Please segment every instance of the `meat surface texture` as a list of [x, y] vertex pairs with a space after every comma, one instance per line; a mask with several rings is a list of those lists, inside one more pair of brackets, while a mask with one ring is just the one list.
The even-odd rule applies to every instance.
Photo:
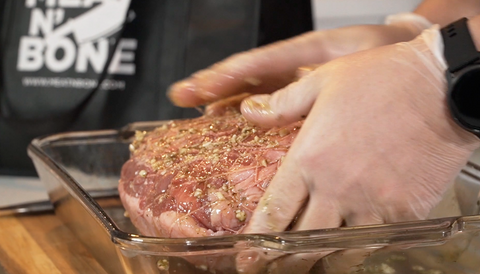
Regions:
[[285, 127], [268, 129], [259, 128], [248, 122], [238, 112], [230, 111], [221, 116], [204, 116], [190, 120], [172, 121], [152, 131], [146, 132], [136, 132], [135, 139], [130, 146], [131, 158], [123, 165], [119, 187], [119, 191], [122, 202], [133, 223], [143, 235], [162, 237], [199, 237], [240, 233], [250, 218], [266, 188], [276, 172], [300, 128], [301, 121]]

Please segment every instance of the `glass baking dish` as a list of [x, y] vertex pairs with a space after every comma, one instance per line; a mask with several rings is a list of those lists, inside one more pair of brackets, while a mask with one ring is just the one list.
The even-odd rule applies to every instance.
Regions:
[[[38, 138], [32, 141], [28, 150], [40, 177], [47, 189], [57, 215], [87, 247], [108, 273], [309, 273], [386, 273], [409, 273], [429, 274], [480, 273], [480, 221], [479, 208], [480, 172], [477, 163], [480, 156], [475, 155], [460, 173], [451, 189], [447, 192], [439, 206], [432, 211], [430, 219], [423, 221], [356, 227], [344, 227], [335, 229], [255, 235], [240, 235], [221, 237], [169, 239], [141, 236], [124, 214], [124, 210], [118, 197], [111, 197], [111, 192], [116, 189], [122, 164], [129, 158], [128, 146], [136, 130], [149, 130], [165, 122], [143, 122], [131, 124], [119, 130], [109, 130], [65, 133]], [[93, 198], [88, 192], [103, 193], [109, 193], [108, 198]]]

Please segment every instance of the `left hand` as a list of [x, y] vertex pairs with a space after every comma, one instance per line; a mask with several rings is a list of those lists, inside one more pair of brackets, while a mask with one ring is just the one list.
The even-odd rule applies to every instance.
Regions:
[[359, 25], [326, 30], [314, 31], [283, 41], [278, 42], [248, 51], [236, 54], [228, 58], [194, 74], [188, 78], [173, 84], [168, 92], [168, 96], [175, 105], [183, 107], [193, 107], [206, 104], [243, 93], [270, 93], [284, 87], [296, 79], [297, 68], [308, 65], [324, 63], [345, 55], [364, 50], [398, 42], [411, 40], [419, 34], [426, 24], [418, 23], [418, 19], [407, 19], [399, 20], [388, 25]]

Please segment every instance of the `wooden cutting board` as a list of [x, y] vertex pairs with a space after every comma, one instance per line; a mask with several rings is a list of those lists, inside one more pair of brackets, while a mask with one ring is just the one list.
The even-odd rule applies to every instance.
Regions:
[[10, 274], [25, 273], [32, 274], [39, 273], [43, 274], [68, 273], [107, 273], [93, 257], [83, 244], [81, 244], [69, 229], [52, 213], [44, 214], [0, 217], [0, 274]]

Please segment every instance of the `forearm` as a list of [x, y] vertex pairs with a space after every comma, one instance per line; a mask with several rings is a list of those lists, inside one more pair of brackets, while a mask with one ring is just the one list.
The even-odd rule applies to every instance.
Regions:
[[460, 18], [465, 17], [469, 18], [480, 14], [480, 0], [424, 0], [415, 10], [414, 12], [425, 17], [431, 22], [443, 26], [456, 20]]
[[469, 30], [471, 34], [473, 40], [476, 46], [477, 50], [479, 50], [480, 52], [480, 15], [477, 15], [469, 20], [468, 22]]

